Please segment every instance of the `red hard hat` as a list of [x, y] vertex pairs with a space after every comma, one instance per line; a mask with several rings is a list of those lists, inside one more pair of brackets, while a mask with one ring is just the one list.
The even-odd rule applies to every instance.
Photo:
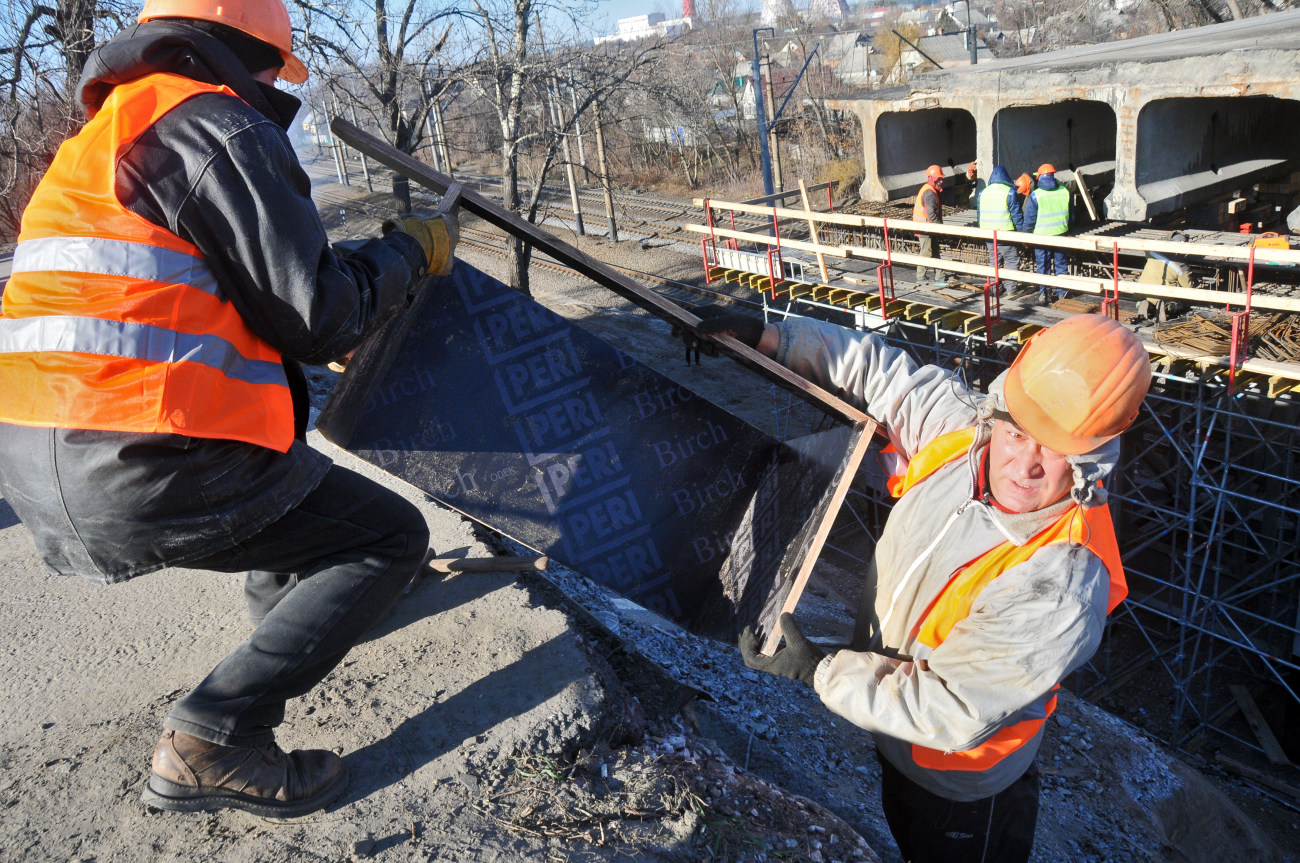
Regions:
[[1091, 313], [1069, 317], [1036, 334], [1024, 347], [1011, 366], [1004, 383], [1004, 398], [1009, 412], [1019, 427], [1043, 446], [1068, 456], [1090, 452], [1120, 434], [1134, 420], [1151, 382], [1149, 354], [1131, 330], [1111, 318]]
[[1043, 163], [1038, 169], [1036, 173], [1040, 176], [1044, 174], [1054, 174], [1056, 171], [1055, 167], [1050, 163]]
[[222, 24], [247, 34], [278, 49], [283, 63], [277, 77], [299, 85], [308, 79], [308, 72], [304, 64], [292, 52], [292, 35], [288, 12], [282, 0], [146, 0], [137, 20], [142, 23], [161, 18], [188, 18]]
[[943, 169], [938, 164], [932, 165], [927, 169], [926, 174], [927, 179], [943, 179]]

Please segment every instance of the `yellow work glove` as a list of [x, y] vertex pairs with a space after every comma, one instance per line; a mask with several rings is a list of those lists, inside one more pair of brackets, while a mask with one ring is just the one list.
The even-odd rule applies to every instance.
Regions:
[[435, 275], [448, 275], [454, 266], [454, 250], [458, 240], [459, 230], [456, 214], [452, 213], [426, 218], [411, 216], [387, 220], [383, 223], [382, 230], [384, 237], [397, 229], [415, 238], [425, 253], [429, 273]]

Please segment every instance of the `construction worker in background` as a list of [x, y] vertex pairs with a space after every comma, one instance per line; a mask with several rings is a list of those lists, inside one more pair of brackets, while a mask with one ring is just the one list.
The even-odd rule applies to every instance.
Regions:
[[752, 633], [742, 633], [740, 648], [749, 667], [810, 683], [828, 708], [873, 734], [881, 765], [883, 810], [904, 859], [913, 863], [1012, 863], [1029, 860], [1038, 808], [1038, 774], [1034, 762], [1059, 684], [1096, 652], [1108, 614], [1127, 593], [1107, 501], [1109, 479], [1119, 453], [1119, 435], [1136, 416], [1151, 381], [1148, 355], [1128, 328], [1102, 315], [1075, 315], [1037, 334], [982, 396], [949, 370], [917, 363], [878, 336], [800, 317], [766, 325], [753, 318], [725, 313], [702, 321], [693, 338], [725, 332], [878, 417], [894, 451], [908, 461], [904, 473], [891, 479], [890, 492], [898, 498], [875, 548], [850, 648], [827, 655], [803, 636], [792, 615], [780, 618], [785, 646], [769, 658], [756, 653]]
[[[987, 185], [978, 198], [978, 227], [986, 230], [1005, 231], [1024, 231], [1022, 202], [1013, 186], [1009, 175], [1003, 166], [997, 165], [993, 170]], [[1019, 268], [1019, 251], [1013, 244], [1000, 239], [996, 244], [991, 240], [986, 243], [991, 267], [1015, 270]], [[1001, 290], [1009, 292], [1017, 290], [1018, 282], [1003, 277], [1001, 283]]]
[[1023, 204], [1033, 190], [1033, 179], [1027, 172], [1021, 174], [1016, 181], [1016, 190], [1023, 208]]
[[[1137, 281], [1143, 284], [1192, 288], [1193, 284], [1189, 267], [1180, 257], [1171, 257], [1161, 253], [1148, 251], [1144, 267]], [[1179, 305], [1171, 300], [1155, 297], [1148, 297], [1138, 302], [1136, 312], [1143, 317], [1163, 322], [1180, 310]], [[1169, 241], [1181, 243], [1187, 242], [1187, 235], [1181, 232], [1173, 232]]]
[[[289, 698], [304, 694], [327, 675], [406, 586], [428, 552], [428, 528], [419, 510], [389, 489], [337, 466], [305, 444], [308, 393], [299, 362], [322, 363], [356, 347], [380, 318], [402, 308], [422, 275], [449, 267], [457, 233], [454, 219], [403, 219], [352, 252], [331, 248], [287, 134], [300, 100], [273, 87], [276, 77], [302, 84], [308, 71], [292, 51], [289, 17], [281, 0], [147, 0], [136, 24], [94, 50], [77, 89], [89, 122], [63, 144], [25, 211], [0, 318], [0, 491], [33, 535], [42, 558], [56, 572], [114, 584], [170, 566], [246, 574], [245, 595], [255, 630], [174, 706], [155, 752], [143, 799], [156, 808], [185, 811], [237, 807], [263, 816], [291, 817], [322, 808], [337, 797], [348, 781], [341, 758], [329, 750], [282, 751], [274, 740]], [[175, 595], [176, 617], [192, 615], [186, 577], [157, 585]]]
[[966, 198], [958, 203], [962, 206], [977, 206], [978, 197], [985, 186], [985, 184], [979, 175], [977, 162], [973, 161], [968, 164], [965, 172], [965, 176], [969, 184]]
[[[1037, 186], [1027, 198], [1024, 207], [1024, 229], [1035, 234], [1047, 236], [1060, 236], [1068, 233], [1070, 226], [1070, 192], [1056, 181], [1054, 165], [1045, 162], [1039, 168], [1037, 174]], [[1036, 272], [1040, 274], [1067, 275], [1067, 260], [1064, 250], [1035, 247]], [[1057, 290], [1043, 287], [1039, 290], [1041, 302], [1049, 304], [1057, 300]]]
[[[918, 192], [915, 199], [912, 217], [913, 221], [939, 224], [943, 222], [940, 196], [944, 187], [944, 177], [942, 169], [939, 165], [930, 165], [926, 173], [926, 182]], [[939, 247], [937, 238], [929, 234], [918, 233], [919, 245], [919, 253], [920, 257], [939, 258]], [[917, 285], [922, 285], [926, 282], [931, 271], [935, 273], [935, 285], [941, 286], [947, 284], [942, 270], [918, 265], [916, 272]]]

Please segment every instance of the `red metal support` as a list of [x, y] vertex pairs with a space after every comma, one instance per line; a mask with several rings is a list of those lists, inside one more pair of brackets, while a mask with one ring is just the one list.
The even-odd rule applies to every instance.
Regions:
[[[738, 241], [735, 237], [728, 239], [728, 246], [734, 251], [739, 251]], [[735, 212], [734, 209], [728, 211], [730, 214], [731, 230], [736, 232], [735, 216]]]
[[1002, 321], [1000, 303], [1002, 289], [1000, 275], [997, 232], [995, 229], [992, 233], [992, 260], [994, 271], [992, 277], [984, 281], [983, 290], [984, 318], [984, 329], [986, 345], [991, 345], [993, 341], [993, 324]]
[[828, 183], [827, 189], [828, 201], [828, 211], [832, 213], [834, 212], [833, 197], [833, 183]]
[[1256, 248], [1252, 243], [1249, 255], [1247, 277], [1245, 288], [1246, 298], [1244, 308], [1238, 312], [1230, 312], [1231, 305], [1224, 308], [1232, 319], [1230, 351], [1229, 394], [1233, 395], [1235, 391], [1235, 379], [1240, 363], [1244, 364], [1249, 348], [1249, 317], [1251, 308], [1253, 289], [1253, 274]]
[[883, 320], [888, 320], [888, 314], [887, 303], [895, 299], [892, 257], [892, 252], [890, 248], [887, 218], [882, 218], [882, 225], [884, 248], [886, 257], [885, 262], [876, 268], [880, 306], [880, 313]]
[[709, 229], [709, 234], [702, 238], [702, 253], [706, 283], [711, 281], [709, 277], [710, 266], [709, 255], [709, 248], [712, 247], [713, 251], [714, 264], [717, 264], [716, 238], [715, 227], [710, 203], [710, 199], [705, 199], [704, 204], [707, 225]]
[[[777, 280], [783, 277], [783, 265], [781, 253], [781, 243], [777, 207], [772, 207], [773, 219], [773, 231], [774, 245], [769, 247], [769, 274], [772, 280], [771, 287], [772, 298], [775, 299], [775, 288]], [[775, 251], [775, 271], [773, 271], [772, 252]]]
[[1119, 280], [1120, 282], [1118, 244], [1116, 240], [1113, 244], [1113, 286], [1111, 292], [1102, 292], [1101, 314], [1119, 321]]

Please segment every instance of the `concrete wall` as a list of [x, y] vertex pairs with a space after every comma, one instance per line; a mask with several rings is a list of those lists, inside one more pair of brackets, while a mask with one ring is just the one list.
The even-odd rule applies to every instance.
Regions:
[[961, 170], [975, 157], [985, 178], [994, 164], [1003, 164], [1015, 176], [1048, 160], [1067, 182], [1076, 168], [1084, 171], [1104, 219], [1139, 221], [1261, 182], [1300, 165], [1300, 10], [1122, 42], [1086, 46], [918, 76], [909, 87], [831, 103], [836, 108], [853, 111], [862, 125], [864, 156], [863, 199], [882, 202], [914, 195], [929, 163]]
[[1159, 99], [1147, 103], [1138, 114], [1135, 180], [1138, 192], [1148, 205], [1148, 216], [1169, 212], [1216, 194], [1227, 193], [1246, 184], [1285, 174], [1300, 163], [1300, 101], [1264, 96]]
[[976, 124], [974, 116], [968, 111], [960, 108], [938, 108], [929, 110], [883, 113], [876, 118], [875, 131], [878, 158], [876, 169], [882, 185], [889, 190], [890, 198], [913, 196], [924, 183], [926, 169], [933, 164], [941, 165], [949, 175], [964, 172], [967, 166], [976, 156]]
[[1054, 104], [1004, 108], [994, 113], [992, 135], [993, 164], [1002, 164], [1014, 178], [1022, 172], [1034, 172], [1043, 162], [1049, 162], [1065, 175], [1077, 169], [1082, 170], [1094, 186], [1099, 180], [1108, 187], [1113, 177], [1116, 149], [1117, 122], [1114, 108], [1102, 101], [1068, 100]]

